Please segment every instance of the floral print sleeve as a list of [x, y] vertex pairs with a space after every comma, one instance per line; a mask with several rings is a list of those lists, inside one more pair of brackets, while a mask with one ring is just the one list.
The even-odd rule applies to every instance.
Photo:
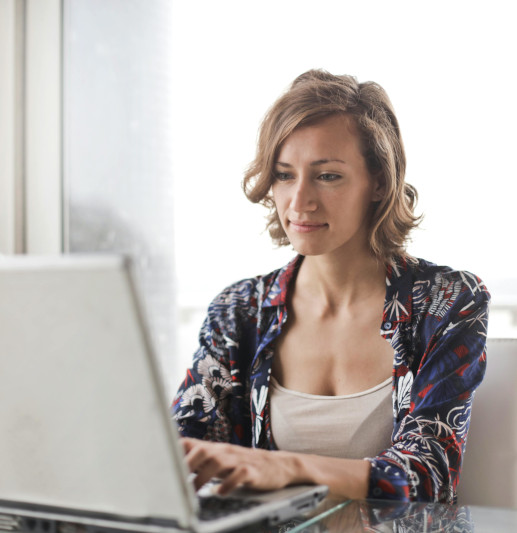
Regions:
[[372, 465], [369, 492], [369, 497], [400, 500], [454, 502], [466, 442], [474, 391], [483, 379], [486, 363], [485, 349], [489, 294], [479, 279], [470, 273], [452, 271], [429, 266], [422, 277], [412, 283], [411, 297], [398, 307], [399, 316], [393, 316], [393, 305], [387, 304], [384, 324], [392, 318], [395, 323], [390, 334], [385, 334], [395, 348], [394, 387], [395, 427], [392, 447], [370, 460]]
[[246, 363], [242, 355], [253, 351], [246, 349], [254, 335], [256, 307], [256, 298], [252, 296], [255, 292], [256, 280], [245, 280], [230, 287], [221, 293], [211, 304], [199, 335], [199, 347], [194, 356], [192, 365], [180, 386], [173, 403], [172, 410], [181, 434], [187, 436], [214, 441], [250, 445], [249, 430], [249, 409], [246, 399], [248, 395]]

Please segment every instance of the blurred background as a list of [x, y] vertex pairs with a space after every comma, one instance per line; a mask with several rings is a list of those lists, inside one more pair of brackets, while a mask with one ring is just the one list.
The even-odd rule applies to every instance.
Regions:
[[419, 190], [418, 212], [425, 214], [421, 228], [414, 232], [409, 251], [414, 255], [476, 273], [486, 282], [493, 296], [489, 333], [490, 337], [517, 337], [517, 254], [515, 250], [517, 173], [513, 159], [517, 110], [513, 102], [517, 76], [512, 66], [517, 45], [511, 2], [500, 0], [489, 2], [456, 0], [427, 3], [406, 0], [349, 2], [334, 0], [264, 0], [259, 3], [231, 0], [189, 2], [177, 0], [0, 0], [0, 192], [0, 253], [119, 252], [131, 254], [138, 265], [144, 297], [169, 394], [175, 390], [196, 347], [197, 333], [209, 302], [223, 288], [238, 279], [264, 273], [283, 265], [295, 254], [289, 248], [275, 249], [264, 229], [265, 210], [246, 201], [240, 186], [244, 170], [253, 158], [258, 127], [266, 110], [298, 74], [314, 67], [354, 75], [361, 81], [374, 80], [386, 88], [398, 115], [406, 147], [408, 162], [407, 180]]

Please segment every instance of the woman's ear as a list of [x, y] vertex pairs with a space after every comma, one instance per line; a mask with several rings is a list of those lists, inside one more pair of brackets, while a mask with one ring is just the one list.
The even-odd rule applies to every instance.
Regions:
[[385, 193], [385, 180], [383, 175], [381, 171], [373, 175], [374, 185], [372, 195], [372, 202], [377, 202], [381, 201], [384, 197]]

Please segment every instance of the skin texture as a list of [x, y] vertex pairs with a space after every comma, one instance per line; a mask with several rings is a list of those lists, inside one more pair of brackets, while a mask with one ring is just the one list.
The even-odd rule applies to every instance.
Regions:
[[[374, 203], [383, 197], [382, 180], [369, 174], [361, 150], [360, 141], [354, 123], [344, 115], [333, 115], [315, 124], [295, 130], [280, 148], [276, 164], [272, 193], [282, 225], [294, 249], [305, 256], [288, 303], [288, 321], [276, 345], [272, 371], [276, 379], [288, 389], [319, 395], [342, 395], [363, 391], [385, 381], [392, 373], [393, 353], [391, 347], [379, 334], [385, 295], [385, 268], [372, 253], [368, 243], [368, 229]], [[214, 476], [223, 479], [219, 491], [225, 494], [242, 485], [262, 490], [276, 489], [299, 483], [327, 484], [332, 494], [348, 498], [366, 498], [370, 466], [368, 461], [327, 457], [283, 451], [268, 451], [184, 438], [183, 443], [189, 468], [198, 474], [195, 483], [198, 488]]]
[[322, 256], [339, 261], [350, 251], [368, 252], [367, 235], [372, 202], [381, 198], [382, 191], [378, 181], [370, 178], [360, 147], [356, 129], [352, 122], [344, 116], [338, 115], [326, 119], [316, 125], [295, 130], [284, 143], [280, 150], [275, 167], [276, 175], [272, 188], [275, 204], [283, 227], [293, 247], [302, 255]]

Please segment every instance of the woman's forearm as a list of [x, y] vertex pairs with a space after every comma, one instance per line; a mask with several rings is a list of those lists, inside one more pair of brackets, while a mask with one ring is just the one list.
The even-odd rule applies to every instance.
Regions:
[[291, 466], [294, 483], [314, 483], [327, 485], [331, 494], [352, 499], [363, 499], [367, 497], [370, 471], [371, 466], [368, 460], [348, 459], [320, 456], [316, 455], [285, 452], [272, 452], [276, 453], [285, 454], [285, 459]]
[[345, 459], [282, 451], [274, 451], [238, 446], [231, 444], [210, 442], [191, 438], [183, 438], [182, 442], [190, 471], [197, 473], [194, 483], [197, 490], [215, 476], [221, 479], [220, 492], [225, 495], [241, 485], [260, 490], [272, 490], [295, 484], [310, 483], [328, 485], [331, 494], [344, 498], [361, 499], [367, 497], [370, 468], [370, 462], [362, 460]]

